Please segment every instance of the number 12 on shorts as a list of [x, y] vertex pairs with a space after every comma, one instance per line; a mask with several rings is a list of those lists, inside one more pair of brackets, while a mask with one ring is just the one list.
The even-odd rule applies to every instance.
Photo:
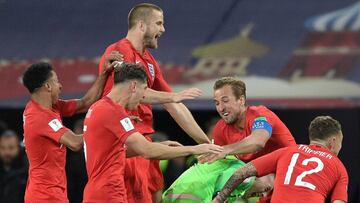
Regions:
[[[293, 185], [297, 186], [309, 188], [309, 189], [314, 190], [316, 189], [316, 186], [311, 183], [301, 180], [306, 176], [315, 173], [317, 173], [323, 170], [324, 166], [323, 162], [318, 158], [316, 157], [310, 157], [312, 158], [304, 159], [301, 164], [305, 166], [307, 166], [309, 162], [316, 162], [317, 164], [317, 166], [313, 169], [305, 171], [304, 171], [299, 175], [296, 178], [295, 184]], [[284, 185], [289, 185], [292, 175], [295, 164], [296, 165], [299, 155], [299, 153], [295, 153], [292, 157], [285, 176]]]

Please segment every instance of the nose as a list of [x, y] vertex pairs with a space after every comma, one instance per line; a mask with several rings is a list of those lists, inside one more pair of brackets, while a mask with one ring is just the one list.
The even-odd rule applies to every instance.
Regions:
[[165, 32], [165, 28], [164, 25], [162, 25], [160, 31], [164, 33]]
[[219, 113], [224, 111], [225, 109], [223, 104], [219, 103], [216, 107], [216, 108]]
[[59, 89], [62, 90], [62, 85], [63, 84], [59, 83]]

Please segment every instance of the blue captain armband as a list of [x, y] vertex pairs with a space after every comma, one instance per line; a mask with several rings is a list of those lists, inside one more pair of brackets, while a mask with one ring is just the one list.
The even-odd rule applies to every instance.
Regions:
[[252, 130], [251, 130], [252, 132], [259, 129], [263, 129], [269, 132], [269, 137], [271, 137], [272, 133], [272, 128], [271, 124], [268, 123], [266, 117], [256, 117], [254, 121], [252, 126]]

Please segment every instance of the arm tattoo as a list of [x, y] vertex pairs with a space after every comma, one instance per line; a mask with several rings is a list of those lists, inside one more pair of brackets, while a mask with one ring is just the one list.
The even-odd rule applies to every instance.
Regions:
[[257, 174], [256, 168], [250, 163], [249, 163], [244, 166], [238, 169], [230, 178], [227, 182], [224, 187], [219, 193], [216, 197], [216, 199], [220, 202], [224, 202], [226, 199], [236, 187], [240, 184], [247, 178], [252, 176], [256, 176]]

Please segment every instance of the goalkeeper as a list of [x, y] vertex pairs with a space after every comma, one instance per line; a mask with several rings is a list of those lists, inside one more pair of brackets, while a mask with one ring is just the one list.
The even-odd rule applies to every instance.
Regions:
[[[233, 156], [227, 156], [226, 158], [217, 161], [211, 164], [196, 164], [184, 172], [163, 194], [163, 203], [206, 203], [211, 202], [213, 197], [220, 191], [231, 176], [238, 168], [245, 165], [245, 163], [237, 159]], [[266, 185], [260, 178], [255, 181], [255, 177], [250, 177], [236, 188], [227, 199], [228, 203], [233, 202], [239, 197], [249, 197], [271, 189], [271, 185]]]

